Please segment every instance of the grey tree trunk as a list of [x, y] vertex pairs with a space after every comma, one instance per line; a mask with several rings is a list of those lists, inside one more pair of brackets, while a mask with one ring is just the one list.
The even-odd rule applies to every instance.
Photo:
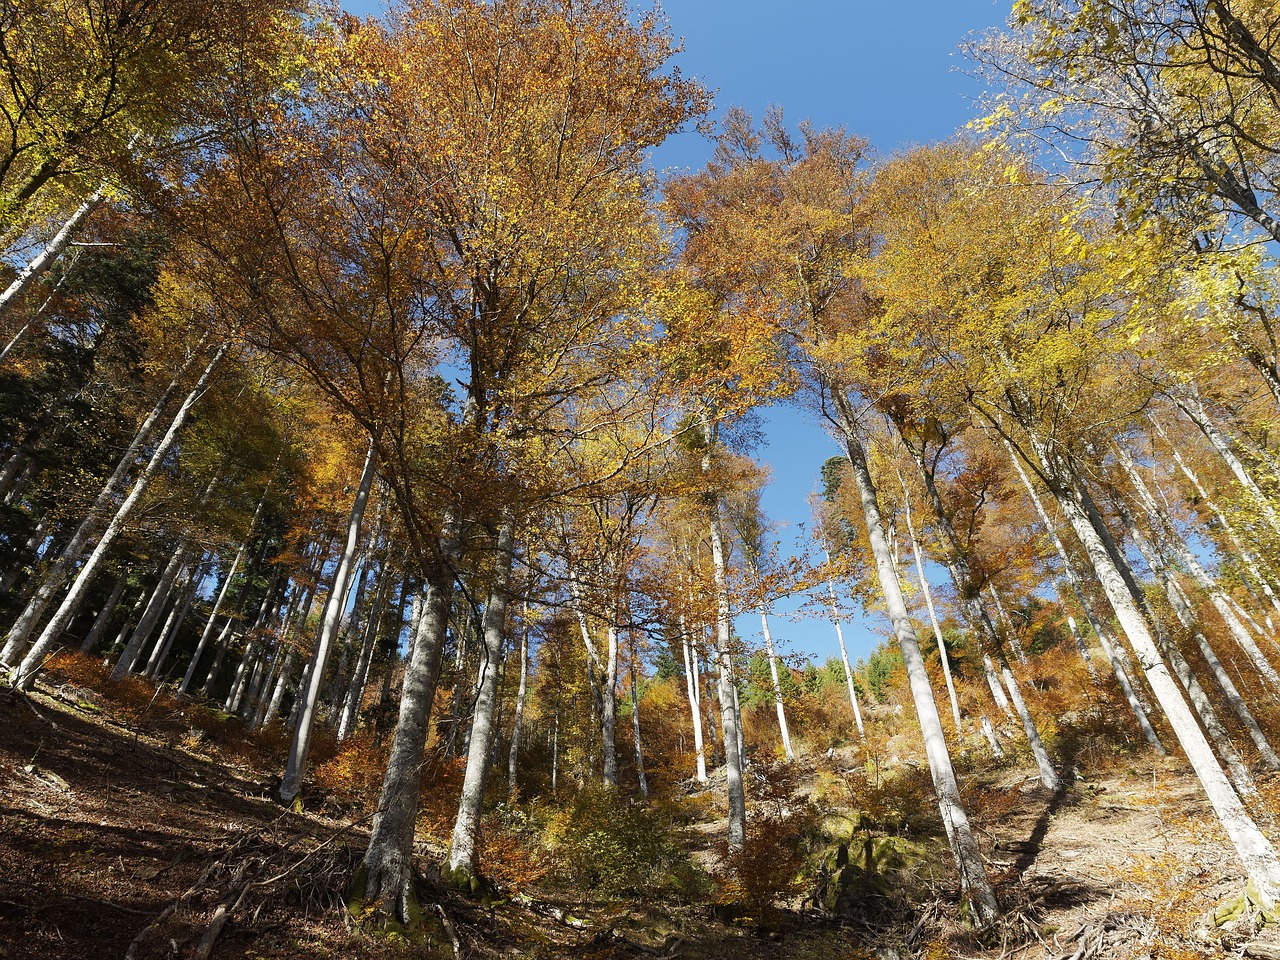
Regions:
[[898, 478], [903, 490], [904, 513], [914, 562], [939, 654], [957, 737], [962, 734], [962, 721], [945, 642], [937, 618], [932, 596], [932, 592], [924, 572], [921, 552], [913, 521], [910, 500], [910, 493], [903, 475], [899, 471]]
[[[734, 687], [731, 654], [731, 616], [728, 591], [727, 557], [722, 530], [720, 492], [709, 489], [706, 493], [707, 520], [712, 552], [712, 566], [716, 597], [715, 653], [719, 668], [717, 692], [721, 710], [722, 743], [724, 752], [728, 806], [727, 845], [731, 853], [743, 850], [746, 839], [746, 804], [742, 773], [744, 764], [740, 749], [739, 729], [740, 723]], [[710, 412], [705, 409], [700, 413], [705, 444], [702, 462], [702, 476], [709, 480], [712, 464], [712, 457], [717, 444], [717, 431]]]
[[[828, 579], [827, 585], [832, 617], [835, 628], [846, 681], [848, 695], [854, 715], [856, 727], [860, 737], [865, 739], [865, 730], [859, 703], [857, 698], [853, 675], [849, 661], [842, 628], [840, 611], [833, 583]], [[823, 550], [829, 564], [831, 558]]]
[[161, 630], [159, 637], [145, 668], [145, 674], [149, 677], [155, 678], [161, 675], [173, 644], [185, 621], [196, 598], [203, 571], [206, 564], [202, 564], [186, 578], [181, 596], [180, 602], [175, 602]]
[[[354, 896], [364, 903], [378, 908], [385, 919], [408, 923], [416, 910], [412, 863], [414, 836], [423, 761], [429, 732], [429, 719], [439, 677], [452, 596], [452, 579], [449, 573], [436, 569], [425, 580], [412, 633], [411, 655], [406, 665], [398, 717], [391, 743], [387, 768], [372, 825], [370, 843], [355, 882]], [[455, 550], [456, 529], [452, 520], [446, 519], [441, 540], [441, 553], [447, 560]]]
[[480, 815], [491, 762], [498, 698], [498, 683], [502, 660], [507, 608], [510, 597], [509, 585], [514, 554], [514, 521], [508, 516], [503, 519], [498, 533], [494, 579], [484, 608], [481, 664], [465, 773], [451, 844], [448, 864], [454, 883], [465, 883], [479, 874], [477, 841]]
[[371, 437], [368, 447], [358, 488], [348, 520], [346, 540], [334, 577], [334, 581], [325, 609], [306, 689], [300, 692], [298, 718], [280, 790], [281, 800], [286, 804], [292, 804], [299, 793], [305, 772], [312, 728], [315, 719], [328, 658], [337, 635], [347, 591], [347, 582], [359, 542], [361, 526], [375, 471], [375, 445]]
[[980, 928], [988, 927], [999, 917], [1000, 909], [989, 881], [964, 806], [918, 640], [901, 592], [897, 567], [892, 556], [878, 499], [855, 416], [843, 389], [837, 386], [832, 389], [832, 397], [857, 486], [881, 589], [902, 655], [923, 737], [942, 819], [960, 874], [962, 886], [970, 902], [975, 923]]
[[[1236, 529], [1219, 506], [1209, 495], [1196, 474], [1186, 462], [1177, 447], [1154, 417], [1149, 417], [1149, 421], [1168, 446], [1175, 462], [1200, 499], [1212, 512], [1227, 535], [1252, 578], [1265, 595], [1276, 613], [1280, 613], [1280, 600], [1269, 578], [1264, 575], [1255, 556], [1245, 546]], [[1268, 617], [1268, 625], [1272, 623]]]
[[[1228, 767], [1228, 771], [1237, 790], [1243, 795], [1256, 794], [1256, 788], [1242, 758], [1234, 746], [1225, 727], [1219, 719], [1190, 666], [1172, 638], [1162, 634], [1157, 641], [1191, 699], [1204, 728]], [[1187, 632], [1195, 636], [1203, 651], [1209, 648], [1200, 631], [1196, 615], [1175, 581], [1157, 548], [1143, 536], [1132, 515], [1122, 503], [1117, 502], [1116, 506], [1127, 527], [1134, 545], [1166, 593], [1177, 618]], [[1223, 670], [1215, 679], [1227, 695], [1228, 703], [1238, 714], [1252, 736], [1256, 733], [1255, 743], [1261, 742], [1259, 749], [1275, 757], [1251, 714], [1237, 694], [1233, 701], [1231, 694], [1236, 688]], [[1219, 662], [1210, 649], [1206, 660], [1212, 669]]]
[[102, 201], [106, 187], [105, 182], [97, 187], [93, 194], [77, 208], [36, 256], [26, 264], [7, 288], [0, 295], [0, 314], [4, 313], [56, 260], [66, 248], [83, 223]]
[[188, 547], [184, 542], [175, 551], [166, 565], [138, 622], [111, 675], [113, 681], [120, 681], [134, 670], [145, 643], [150, 639], [177, 581], [185, 569]]
[[136, 431], [134, 437], [87, 514], [48, 570], [29, 602], [10, 629], [5, 646], [0, 653], [0, 663], [11, 665], [17, 663], [28, 646], [41, 618], [56, 594], [65, 584], [94, 537], [107, 521], [108, 512], [113, 509], [145, 444], [149, 441], [165, 409], [179, 388], [182, 380], [195, 362], [199, 354], [194, 353], [174, 376]]
[[516, 797], [518, 790], [518, 762], [528, 678], [528, 659], [530, 624], [529, 619], [529, 605], [526, 599], [523, 608], [520, 655], [520, 676], [516, 699], [515, 712], [508, 762], [508, 792], [510, 797]]
[[1126, 576], [1105, 540], [1082, 501], [1079, 481], [1070, 463], [1054, 451], [1024, 422], [1030, 441], [1045, 476], [1053, 479], [1052, 493], [1079, 538], [1157, 698], [1223, 826], [1234, 845], [1249, 877], [1253, 880], [1264, 903], [1274, 904], [1280, 889], [1280, 860], [1270, 842], [1260, 831], [1220, 767], [1210, 745], [1169, 672], [1148, 623], [1135, 600], [1136, 580]]
[[630, 684], [630, 694], [632, 710], [632, 717], [633, 739], [638, 782], [642, 798], [647, 800], [649, 795], [649, 788], [644, 766], [644, 758], [641, 737], [641, 729], [639, 713], [639, 706], [638, 683], [634, 645], [629, 660]]
[[150, 459], [102, 532], [94, 549], [80, 570], [59, 607], [16, 671], [13, 682], [15, 688], [29, 689], [43, 665], [46, 654], [61, 637], [77, 612], [89, 585], [116, 540], [122, 532], [175, 443], [194, 405], [203, 394], [210, 378], [231, 344], [225, 341], [215, 352], [195, 385], [175, 414], [166, 433], [157, 445]]
[[[936, 527], [943, 535], [947, 548], [944, 561], [956, 589], [959, 607], [970, 627], [995, 658], [1009, 692], [1009, 697], [1020, 721], [1037, 766], [1042, 784], [1048, 789], [1056, 792], [1062, 788], [1062, 783], [1044, 747], [1035, 722], [1021, 694], [1008, 663], [1000, 635], [977, 595], [979, 581], [974, 575], [962, 543], [946, 509], [932, 473], [918, 450], [911, 450], [928, 499], [933, 509]], [[1005, 617], [1009, 638], [1013, 642], [1012, 624]], [[998, 609], [1002, 610], [993, 585], [989, 584]]]
[[377, 642], [391, 580], [390, 572], [383, 563], [379, 576], [373, 604], [366, 623], [360, 651], [343, 704], [336, 737], [341, 741], [354, 729], [364, 697], [374, 648]]
[[702, 725], [701, 707], [696, 658], [692, 651], [692, 642], [689, 635], [685, 615], [679, 614], [679, 624], [685, 670], [686, 689], [691, 715], [696, 761], [695, 776], [699, 784], [707, 783], [707, 768]]
[[1280, 514], [1235, 452], [1230, 441], [1214, 421], [1193, 389], [1189, 389], [1171, 397], [1174, 403], [1201, 431], [1233, 474], [1264, 519], [1273, 530], [1280, 534]]

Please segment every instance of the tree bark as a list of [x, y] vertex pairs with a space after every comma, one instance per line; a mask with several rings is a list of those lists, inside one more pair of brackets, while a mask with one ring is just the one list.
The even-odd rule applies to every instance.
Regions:
[[783, 693], [780, 680], [776, 656], [768, 620], [768, 604], [764, 603], [760, 611], [763, 637], [770, 670], [772, 686], [780, 733], [786, 759], [791, 762], [795, 758], [790, 739], [786, 717]]
[[225, 341], [215, 352], [196, 384], [174, 416], [167, 431], [156, 447], [151, 457], [102, 533], [95, 548], [80, 570], [61, 604], [15, 673], [13, 684], [15, 688], [29, 689], [43, 665], [46, 653], [61, 637], [77, 612], [89, 585], [115, 541], [122, 532], [175, 443], [194, 405], [202, 395], [214, 371], [231, 344]]
[[526, 599], [523, 608], [520, 655], [520, 676], [516, 699], [515, 712], [508, 761], [508, 794], [514, 798], [518, 792], [518, 765], [525, 701], [527, 693], [530, 624], [529, 619], [529, 605]]
[[980, 928], [988, 927], [998, 919], [1000, 911], [967, 817], [918, 640], [901, 592], [896, 565], [891, 554], [876, 490], [867, 461], [856, 418], [842, 387], [833, 386], [832, 397], [857, 486], [881, 589], [902, 655], [920, 725], [943, 823], [957, 863], [963, 888], [970, 901], [975, 923]]
[[1147, 622], [1135, 600], [1136, 581], [1125, 576], [1080, 498], [1079, 482], [1069, 464], [1023, 423], [1044, 475], [1053, 480], [1051, 490], [1064, 515], [1077, 534], [1146, 675], [1154, 695], [1160, 703], [1209, 800], [1238, 853], [1249, 877], [1253, 880], [1264, 903], [1273, 905], [1280, 890], [1280, 857], [1249, 814], [1218, 763], [1210, 745], [1169, 672]]
[[175, 375], [138, 428], [132, 440], [86, 516], [45, 574], [35, 593], [10, 629], [4, 649], [0, 654], [0, 662], [9, 665], [17, 663], [27, 647], [40, 619], [56, 594], [60, 590], [106, 520], [107, 512], [114, 508], [119, 494], [123, 491], [138, 457], [153, 433], [165, 409], [180, 386], [182, 379], [197, 359], [198, 351], [193, 354]]
[[361, 526], [375, 471], [375, 445], [372, 437], [369, 443], [360, 481], [348, 520], [346, 541], [334, 576], [334, 580], [326, 606], [306, 689], [300, 692], [300, 708], [284, 776], [280, 789], [280, 798], [286, 804], [291, 804], [299, 793], [305, 772], [312, 728], [316, 715], [326, 666], [340, 623], [352, 564], [359, 543]]
[[498, 698], [498, 685], [506, 627], [506, 615], [510, 597], [509, 583], [514, 556], [514, 521], [508, 516], [503, 519], [498, 532], [494, 578], [483, 614], [482, 657], [462, 791], [454, 827], [448, 864], [455, 882], [464, 882], [480, 874], [477, 842], [480, 815], [491, 762]]
[[[706, 493], [706, 512], [712, 552], [712, 566], [716, 596], [716, 656], [719, 668], [717, 692], [721, 710], [722, 738], [725, 762], [728, 809], [727, 842], [730, 853], [741, 851], [746, 845], [746, 814], [745, 791], [742, 777], [743, 758], [740, 752], [739, 728], [740, 722], [733, 683], [733, 672], [731, 656], [731, 622], [726, 565], [726, 553], [722, 530], [719, 490], [709, 489]], [[702, 472], [704, 479], [710, 479], [712, 457], [717, 441], [716, 430], [710, 413], [704, 409], [701, 414], [704, 445]]]

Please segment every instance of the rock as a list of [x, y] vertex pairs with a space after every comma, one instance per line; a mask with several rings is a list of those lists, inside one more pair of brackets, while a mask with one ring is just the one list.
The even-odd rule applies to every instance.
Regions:
[[55, 773], [42, 769], [33, 763], [27, 765], [23, 768], [25, 772], [37, 779], [64, 792], [69, 792], [71, 788], [68, 782]]

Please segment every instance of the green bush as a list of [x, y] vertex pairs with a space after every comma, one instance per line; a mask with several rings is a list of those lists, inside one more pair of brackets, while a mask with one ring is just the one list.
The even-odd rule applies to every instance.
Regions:
[[571, 803], [554, 815], [548, 824], [547, 841], [553, 862], [552, 874], [557, 881], [594, 897], [612, 899], [658, 892], [687, 892], [697, 885], [696, 870], [681, 847], [670, 812], [666, 807], [633, 804], [615, 791], [594, 787], [581, 790]]

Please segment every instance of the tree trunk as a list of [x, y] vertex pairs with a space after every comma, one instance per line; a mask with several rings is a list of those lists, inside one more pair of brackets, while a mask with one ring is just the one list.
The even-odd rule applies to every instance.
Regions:
[[102, 201], [106, 186], [105, 181], [71, 215], [40, 252], [20, 270], [16, 277], [0, 296], [0, 315], [4, 314], [22, 295], [40, 275], [46, 271], [67, 247], [73, 236], [92, 212]]
[[230, 345], [225, 341], [215, 352], [192, 391], [187, 395], [143, 470], [103, 531], [94, 550], [81, 568], [63, 601], [17, 670], [13, 682], [15, 688], [29, 689], [42, 666], [46, 653], [60, 638], [76, 614], [88, 587], [115, 541], [121, 533], [175, 444], [193, 406], [203, 394], [208, 382]]
[[1191, 388], [1172, 397], [1175, 404], [1201, 431], [1234, 475], [1254, 505], [1274, 531], [1280, 534], [1280, 515], [1236, 454], [1229, 440], [1209, 415], [1198, 395]]
[[936, 614], [931, 589], [924, 572], [921, 552], [913, 521], [910, 503], [910, 493], [904, 478], [899, 471], [898, 478], [904, 494], [904, 512], [914, 563], [926, 604], [927, 611], [938, 648], [946, 687], [952, 712], [957, 738], [961, 735], [962, 727], [961, 716], [945, 643]]
[[138, 622], [111, 675], [112, 680], [118, 682], [134, 670], [143, 648], [152, 635], [177, 581], [185, 569], [188, 547], [184, 542], [175, 551], [166, 565]]
[[352, 564], [359, 543], [361, 524], [373, 480], [375, 467], [375, 445], [371, 437], [358, 488], [348, 520], [346, 539], [325, 609], [306, 689], [300, 692], [298, 718], [280, 791], [281, 801], [291, 805], [299, 792], [305, 772], [312, 728], [316, 715], [327, 661], [338, 632]]
[[[1172, 638], [1161, 636], [1158, 641], [1191, 699], [1204, 727], [1228, 766], [1228, 770], [1237, 790], [1243, 795], [1254, 794], [1256, 789], [1244, 763], [1186, 660]], [[1142, 535], [1132, 515], [1121, 502], [1116, 505], [1138, 551], [1164, 590], [1179, 621], [1187, 632], [1195, 637], [1203, 652], [1209, 648], [1200, 632], [1197, 617], [1167, 567], [1157, 548]], [[1224, 670], [1214, 677], [1251, 735], [1261, 739], [1260, 749], [1275, 758], [1251, 714], [1238, 695], [1232, 698], [1236, 688]], [[1220, 663], [1210, 650], [1206, 660], [1212, 670], [1215, 665], [1221, 670]]]
[[[918, 468], [927, 497], [933, 509], [936, 528], [943, 534], [947, 547], [944, 563], [954, 583], [960, 610], [983, 647], [993, 655], [1009, 690], [1009, 694], [1038, 768], [1042, 785], [1055, 792], [1062, 788], [1062, 784], [1044, 747], [1035, 722], [1018, 690], [1006, 657], [1000, 635], [978, 597], [978, 581], [974, 574], [963, 545], [948, 514], [933, 476], [919, 451], [908, 448]], [[1005, 617], [1007, 632], [1012, 643], [1012, 625]], [[999, 600], [993, 585], [989, 584], [999, 612]], [[1002, 708], [1008, 711], [1008, 703], [1001, 703]], [[999, 686], [993, 685], [993, 695]], [[997, 694], [998, 703], [1004, 698]]]
[[690, 709], [696, 759], [695, 776], [699, 784], [707, 784], [707, 768], [704, 744], [696, 658], [692, 651], [692, 644], [687, 628], [685, 615], [681, 614], [678, 619], [684, 660], [687, 697]]
[[523, 608], [520, 655], [520, 676], [516, 699], [515, 712], [508, 761], [508, 794], [514, 798], [518, 792], [518, 763], [524, 710], [527, 691], [530, 623], [529, 618], [529, 605], [526, 599]]
[[647, 800], [649, 796], [649, 788], [644, 766], [644, 758], [641, 737], [641, 730], [639, 714], [639, 706], [638, 683], [634, 645], [634, 640], [629, 661], [630, 683], [630, 692], [632, 711], [633, 740], [638, 783], [642, 798]]
[[148, 677], [157, 678], [163, 673], [163, 666], [196, 598], [204, 571], [210, 561], [206, 560], [188, 577], [183, 589], [181, 602], [175, 602], [168, 618], [162, 628], [157, 642], [145, 668], [145, 672]]
[[[1084, 593], [1080, 576], [1030, 478], [1007, 438], [1001, 436], [1010, 458], [1059, 556], [1070, 587], [1092, 628], [1147, 742], [1162, 756], [1167, 753], [1114, 647], [1106, 630], [1095, 614]], [[1068, 619], [1079, 650], [1090, 670], [1091, 676], [1096, 677], [1086, 647], [1072, 617]]]
[[371, 610], [366, 623], [360, 651], [343, 704], [337, 732], [337, 740], [342, 741], [354, 729], [364, 697], [371, 662], [385, 608], [391, 577], [384, 563], [379, 573], [379, 581]]
[[[721, 523], [719, 490], [707, 490], [705, 494], [708, 526], [712, 553], [712, 565], [716, 596], [716, 656], [719, 669], [717, 692], [721, 710], [722, 739], [725, 761], [728, 808], [727, 842], [730, 853], [740, 852], [745, 846], [746, 832], [746, 814], [745, 791], [742, 777], [743, 758], [740, 752], [739, 728], [740, 722], [733, 683], [733, 673], [731, 657], [731, 622], [726, 565], [726, 553]], [[702, 427], [705, 446], [702, 461], [702, 474], [705, 481], [710, 478], [713, 454], [717, 442], [716, 429], [710, 414], [705, 408], [702, 412]]]
[[1001, 911], [986, 875], [980, 853], [967, 817], [918, 640], [901, 592], [897, 568], [891, 554], [878, 498], [855, 417], [842, 388], [835, 387], [832, 395], [858, 490], [881, 589], [902, 654], [924, 742], [942, 819], [960, 874], [962, 886], [970, 902], [976, 927], [986, 928], [996, 921]]
[[[430, 715], [439, 677], [452, 597], [452, 575], [438, 568], [424, 580], [418, 618], [413, 627], [410, 659], [406, 663], [398, 719], [391, 741], [388, 763], [371, 831], [370, 843], [355, 882], [354, 896], [367, 905], [377, 907], [384, 918], [395, 922], [410, 923], [416, 910], [412, 865], [414, 834], [424, 756], [428, 739]], [[441, 554], [447, 559], [454, 554], [456, 532], [453, 521], [446, 519], [441, 541]]]
[[[153, 433], [161, 416], [199, 354], [194, 353], [174, 376], [135, 433], [134, 437], [87, 514], [46, 573], [35, 593], [10, 629], [5, 647], [0, 653], [0, 663], [11, 665], [17, 663], [27, 647], [40, 619], [56, 594], [61, 589], [106, 519], [107, 511], [117, 509], [116, 500], [125, 487], [136, 460]], [[202, 388], [210, 369], [197, 387]], [[214, 361], [221, 357], [221, 350]], [[190, 395], [187, 402], [194, 402]], [[199, 389], [192, 394], [198, 396]]]
[[1168, 446], [1174, 460], [1200, 499], [1210, 510], [1218, 520], [1251, 576], [1261, 589], [1276, 613], [1280, 613], [1280, 601], [1269, 579], [1264, 575], [1252, 553], [1245, 547], [1234, 526], [1204, 488], [1198, 477], [1186, 462], [1180, 452], [1154, 417], [1149, 417], [1149, 421]]
[[514, 556], [514, 521], [508, 516], [503, 519], [498, 533], [494, 579], [483, 613], [482, 657], [466, 767], [458, 810], [453, 831], [448, 865], [455, 883], [466, 882], [478, 875], [479, 867], [477, 842], [480, 814], [490, 766], [498, 700], [498, 684], [506, 625], [506, 614], [510, 596], [509, 584]]
[[786, 718], [784, 701], [777, 661], [768, 620], [768, 603], [761, 605], [760, 612], [763, 636], [769, 665], [780, 734], [785, 756], [789, 762], [795, 759], [790, 739]]
[[95, 652], [106, 630], [124, 591], [128, 581], [128, 572], [122, 572], [117, 579], [111, 593], [101, 609], [85, 638], [80, 648], [82, 653], [91, 654]]
[[1079, 482], [1072, 468], [1062, 457], [1056, 456], [1034, 432], [1028, 430], [1029, 438], [1045, 476], [1053, 479], [1051, 492], [1079, 538], [1157, 698], [1204, 789], [1209, 800], [1238, 853], [1249, 877], [1253, 880], [1264, 903], [1271, 905], [1280, 893], [1280, 857], [1252, 819], [1218, 763], [1215, 754], [1169, 672], [1147, 622], [1135, 600], [1136, 580], [1125, 576], [1080, 498]]
[[[847, 649], [843, 635], [840, 612], [836, 594], [833, 583], [828, 579], [828, 591], [832, 617], [835, 628], [845, 676], [848, 694], [854, 714], [856, 727], [861, 738], [865, 739], [865, 730], [859, 703], [857, 698], [853, 676], [847, 653]], [[831, 560], [824, 550], [829, 565]]]
[[1119, 459], [1129, 477], [1148, 516], [1153, 534], [1171, 546], [1187, 570], [1206, 594], [1233, 636], [1258, 671], [1271, 685], [1274, 691], [1280, 691], [1280, 675], [1266, 658], [1247, 629], [1236, 615], [1225, 593], [1203, 567], [1174, 527], [1168, 515], [1151, 493], [1127, 452], [1117, 446]]

